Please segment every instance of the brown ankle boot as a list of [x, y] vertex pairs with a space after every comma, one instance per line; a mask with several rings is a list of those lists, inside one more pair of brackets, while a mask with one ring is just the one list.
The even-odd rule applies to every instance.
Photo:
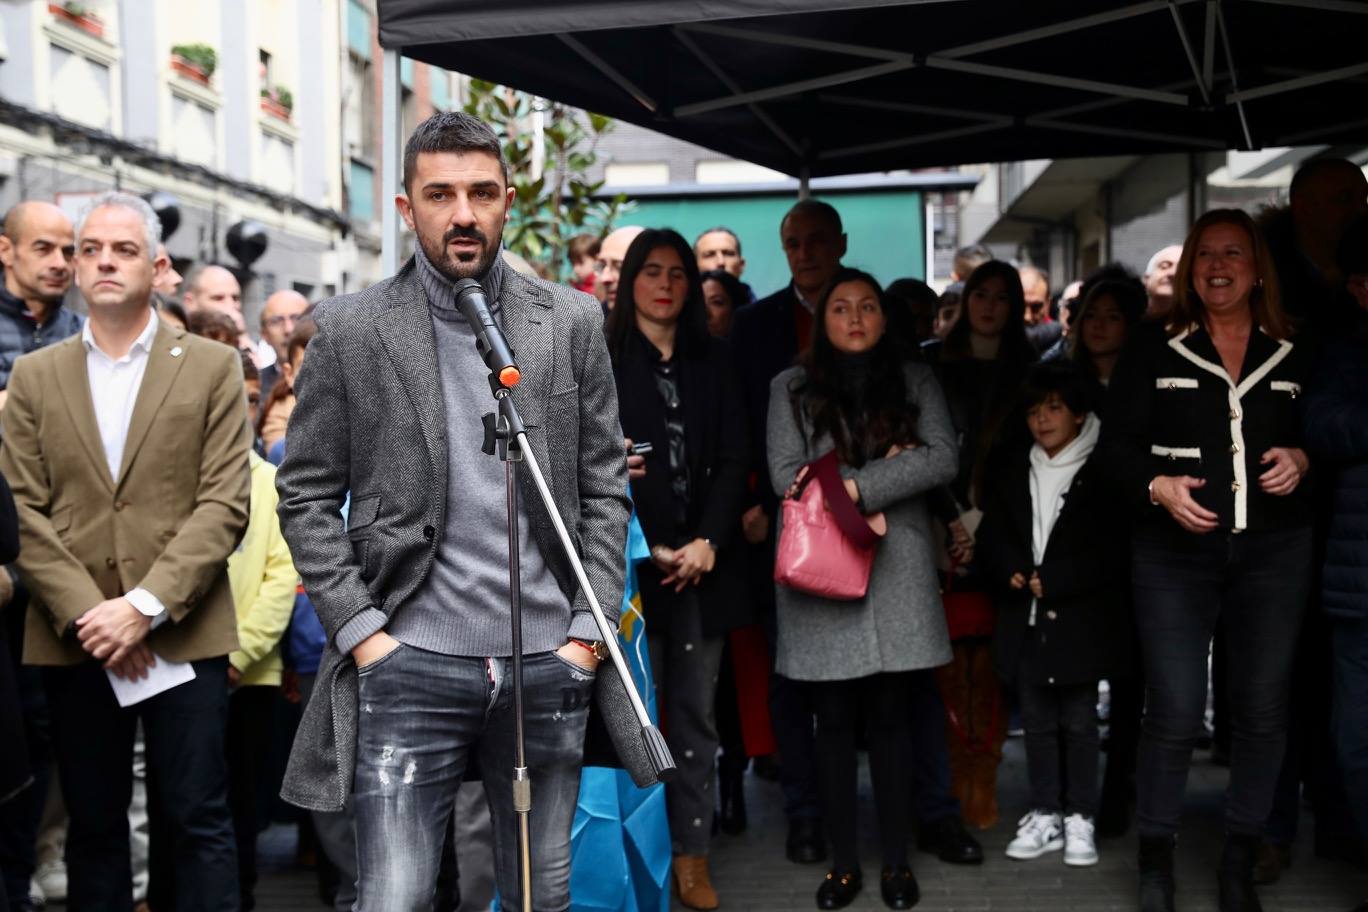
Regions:
[[719, 899], [710, 881], [707, 856], [678, 855], [673, 858], [673, 872], [680, 901], [686, 907], [697, 910], [716, 910], [719, 906]]

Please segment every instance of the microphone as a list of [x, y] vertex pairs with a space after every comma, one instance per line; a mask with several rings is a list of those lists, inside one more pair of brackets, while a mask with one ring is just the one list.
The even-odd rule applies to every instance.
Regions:
[[494, 319], [489, 301], [483, 288], [474, 278], [464, 278], [454, 284], [457, 308], [475, 331], [478, 352], [491, 373], [504, 387], [511, 388], [520, 381], [520, 373], [512, 352], [502, 331]]

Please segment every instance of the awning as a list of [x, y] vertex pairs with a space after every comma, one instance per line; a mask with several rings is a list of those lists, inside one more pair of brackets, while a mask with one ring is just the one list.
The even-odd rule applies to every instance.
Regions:
[[1155, 0], [1135, 3], [1085, 3], [1048, 0], [1014, 3], [967, 0], [844, 3], [791, 0], [560, 2], [556, 0], [378, 0], [381, 44], [416, 59], [625, 120], [793, 175], [820, 176], [982, 162], [1348, 142], [1368, 139], [1367, 1], [1357, 0]]

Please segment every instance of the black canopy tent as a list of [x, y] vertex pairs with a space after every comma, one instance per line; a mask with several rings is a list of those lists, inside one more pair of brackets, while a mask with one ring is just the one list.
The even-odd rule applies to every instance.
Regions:
[[852, 0], [444, 0], [378, 0], [381, 46], [416, 59], [631, 122], [802, 178], [979, 162], [1368, 141], [1368, 0], [1150, 0], [1134, 3], [960, 0]]
[[409, 57], [603, 113], [794, 175], [828, 175], [975, 162], [1272, 146], [1368, 139], [1368, 2], [1353, 0], [1156, 0], [1131, 4], [1062, 2], [1058, 0], [909, 2], [794, 0], [563, 2], [549, 0], [379, 0], [380, 41]]

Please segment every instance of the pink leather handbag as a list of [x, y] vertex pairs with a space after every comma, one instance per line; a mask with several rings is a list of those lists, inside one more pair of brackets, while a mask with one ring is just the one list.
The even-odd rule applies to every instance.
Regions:
[[780, 585], [833, 600], [857, 600], [865, 597], [877, 545], [882, 536], [874, 531], [860, 513], [846, 490], [839, 474], [836, 455], [834, 451], [809, 464], [805, 477], [782, 502], [783, 527], [777, 550], [774, 579]]

